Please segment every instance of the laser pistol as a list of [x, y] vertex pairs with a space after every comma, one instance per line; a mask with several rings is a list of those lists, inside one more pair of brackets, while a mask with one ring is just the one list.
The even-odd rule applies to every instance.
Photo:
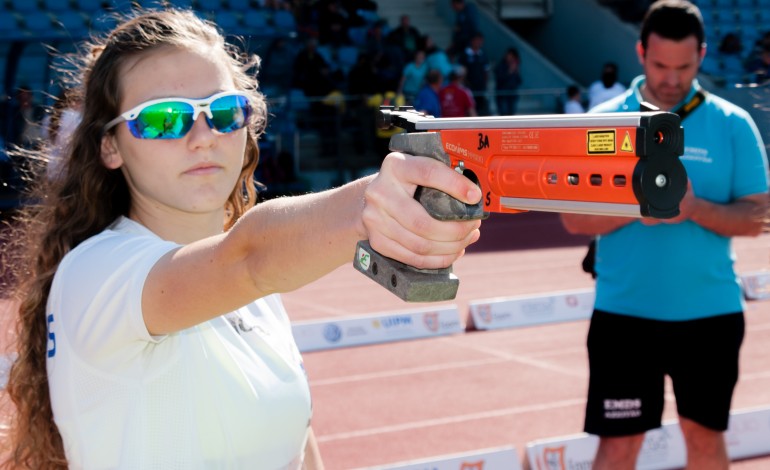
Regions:
[[[427, 187], [418, 187], [415, 197], [433, 217], [439, 220], [465, 220], [486, 218], [490, 212], [515, 213], [529, 210], [614, 216], [647, 217], [663, 219], [676, 217], [687, 187], [687, 174], [679, 158], [684, 152], [684, 137], [678, 114], [660, 111], [621, 113], [450, 118], [435, 118], [416, 111], [411, 107], [395, 107], [381, 106], [378, 115], [378, 125], [383, 128], [400, 127], [406, 132], [391, 136], [389, 147], [393, 151], [434, 158], [448, 165], [478, 184], [483, 194], [481, 201], [475, 205], [465, 204], [441, 191]], [[366, 239], [357, 244], [354, 267], [404, 300], [412, 302], [449, 300], [455, 298], [459, 283], [451, 267], [433, 270], [418, 269], [381, 255], [372, 249]]]

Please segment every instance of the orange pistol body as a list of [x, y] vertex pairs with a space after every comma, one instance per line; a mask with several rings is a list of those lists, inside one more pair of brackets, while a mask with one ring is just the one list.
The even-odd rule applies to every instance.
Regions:
[[[421, 114], [408, 107], [395, 108], [383, 107], [380, 111], [380, 126], [398, 126], [407, 132], [394, 135], [390, 142], [391, 150], [438, 159], [477, 183], [483, 192], [482, 202], [474, 206], [466, 205], [435, 189], [419, 188], [415, 196], [433, 217], [442, 220], [483, 218], [489, 212], [512, 213], [530, 210], [615, 216], [670, 218], [679, 215], [679, 204], [686, 192], [687, 176], [680, 159], [684, 149], [684, 138], [679, 116], [673, 113], [654, 111], [631, 113], [514, 116], [467, 118], [435, 118]], [[445, 277], [452, 279], [451, 272], [421, 273], [411, 277], [410, 267], [379, 255], [365, 242], [360, 242], [354, 266], [406, 301], [434, 301], [454, 298], [458, 282], [453, 289], [438, 279]]]

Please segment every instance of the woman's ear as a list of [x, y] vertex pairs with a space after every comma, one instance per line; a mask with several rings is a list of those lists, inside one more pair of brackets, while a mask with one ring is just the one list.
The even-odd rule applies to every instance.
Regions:
[[114, 134], [110, 134], [102, 136], [101, 147], [101, 159], [106, 168], [113, 170], [120, 168], [123, 164], [122, 158], [117, 148]]

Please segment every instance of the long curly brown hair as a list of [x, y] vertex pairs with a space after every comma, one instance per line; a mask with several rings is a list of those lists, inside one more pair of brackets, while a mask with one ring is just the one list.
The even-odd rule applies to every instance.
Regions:
[[[202, 47], [220, 50], [229, 65], [237, 88], [251, 94], [254, 118], [249, 127], [243, 166], [238, 183], [226, 201], [224, 227], [228, 230], [244, 212], [255, 204], [256, 194], [253, 176], [258, 160], [257, 138], [264, 130], [267, 112], [264, 98], [257, 90], [258, 57], [245, 54], [226, 41], [215, 25], [201, 19], [192, 11], [171, 9], [162, 11], [143, 11], [126, 18], [106, 37], [89, 43], [76, 58], [77, 72], [73, 73], [74, 89], [83, 101], [82, 120], [69, 141], [62, 164], [63, 174], [57, 179], [49, 180], [39, 171], [26, 205], [12, 223], [13, 233], [4, 250], [3, 268], [12, 268], [13, 290], [20, 305], [16, 329], [16, 358], [10, 371], [7, 392], [14, 406], [8, 427], [8, 457], [0, 467], [5, 468], [52, 469], [66, 468], [67, 464], [61, 438], [53, 420], [46, 369], [47, 339], [46, 306], [53, 277], [62, 258], [80, 243], [102, 231], [119, 216], [128, 214], [131, 201], [127, 184], [120, 170], [109, 170], [101, 163], [100, 154], [104, 125], [120, 113], [121, 69], [127, 59], [163, 47], [190, 49]], [[15, 155], [34, 162], [43, 162], [50, 149], [43, 148]]]

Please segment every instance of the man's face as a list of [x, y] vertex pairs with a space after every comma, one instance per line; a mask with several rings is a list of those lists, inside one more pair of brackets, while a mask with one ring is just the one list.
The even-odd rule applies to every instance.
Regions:
[[700, 48], [696, 37], [692, 35], [678, 41], [663, 38], [654, 32], [649, 36], [646, 51], [642, 46], [640, 41], [637, 45], [637, 53], [646, 77], [645, 87], [643, 91], [645, 99], [664, 110], [670, 110], [686, 96], [690, 89], [692, 81], [696, 76], [701, 62], [706, 52], [705, 45]]

